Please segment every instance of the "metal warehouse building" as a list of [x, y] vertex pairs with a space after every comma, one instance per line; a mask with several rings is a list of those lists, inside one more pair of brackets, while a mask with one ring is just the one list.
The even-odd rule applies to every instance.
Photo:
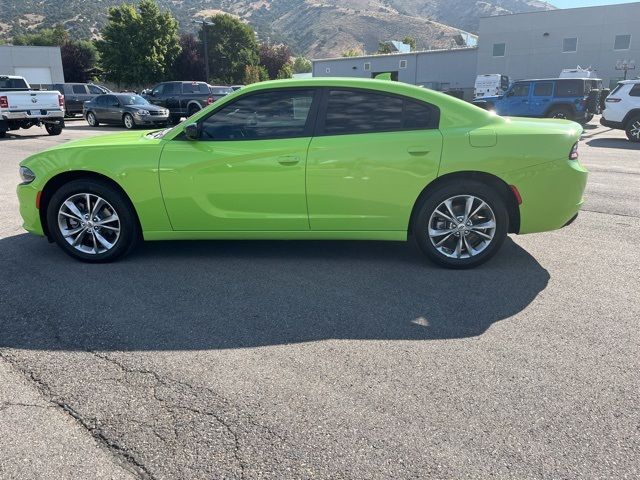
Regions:
[[[624, 76], [624, 72], [616, 69], [616, 63], [622, 61], [640, 60], [640, 2], [624, 4], [556, 10], [481, 18], [479, 27], [478, 74], [499, 73], [507, 75], [513, 79], [557, 77], [564, 68], [592, 67], [605, 82], [613, 85]], [[629, 71], [629, 77], [640, 75], [640, 70]]]
[[[327, 76], [373, 78], [377, 73], [390, 72], [393, 79], [438, 90], [464, 90], [466, 100], [471, 98], [476, 75], [496, 73], [508, 75], [512, 80], [530, 78], [557, 77], [564, 68], [591, 67], [604, 82], [606, 86], [613, 85], [624, 76], [624, 72], [615, 68], [621, 62], [640, 61], [640, 2], [635, 3], [545, 11], [480, 18], [478, 47], [382, 55], [313, 60], [313, 76]], [[629, 78], [640, 75], [640, 65], [627, 73]]]
[[63, 83], [64, 78], [60, 47], [28, 46], [0, 46], [0, 75], [17, 75], [25, 77], [30, 84], [40, 84]]
[[379, 73], [391, 73], [394, 80], [423, 86], [437, 90], [463, 90], [466, 98], [471, 98], [476, 74], [477, 54], [477, 48], [462, 48], [450, 50], [434, 50], [408, 53], [325, 59], [313, 61], [313, 77], [320, 77], [326, 76], [372, 78]]

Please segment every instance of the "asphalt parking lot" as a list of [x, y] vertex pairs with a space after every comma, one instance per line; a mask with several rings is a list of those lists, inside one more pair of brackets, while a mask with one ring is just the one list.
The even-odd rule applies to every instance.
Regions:
[[103, 127], [92, 129], [76, 119], [57, 138], [33, 128], [0, 141], [0, 478], [52, 478], [42, 473], [56, 471], [56, 478], [235, 479], [271, 478], [640, 479], [640, 242], [640, 146], [629, 143], [621, 132], [590, 124], [580, 144], [581, 161], [591, 170], [583, 212], [572, 225], [556, 232], [510, 237], [494, 260], [473, 271], [444, 271], [424, 261], [412, 243], [352, 242], [170, 242], [145, 244], [119, 264], [87, 265], [70, 260], [58, 247], [22, 232], [15, 193], [18, 163], [30, 154], [72, 139], [119, 129]]

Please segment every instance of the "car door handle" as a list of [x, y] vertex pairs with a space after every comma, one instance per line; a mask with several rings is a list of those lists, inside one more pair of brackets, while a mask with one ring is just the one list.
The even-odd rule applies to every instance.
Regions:
[[415, 156], [422, 156], [427, 155], [430, 151], [428, 148], [424, 147], [419, 147], [415, 146], [417, 147], [408, 147], [407, 150], [408, 153]]
[[299, 156], [289, 155], [284, 155], [286, 156], [281, 156], [277, 159], [280, 164], [283, 165], [294, 165], [300, 162], [300, 158]]

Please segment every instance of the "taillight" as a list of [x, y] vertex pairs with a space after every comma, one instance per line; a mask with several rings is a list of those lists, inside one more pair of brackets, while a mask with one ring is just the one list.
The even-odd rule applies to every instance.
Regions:
[[207, 104], [209, 105], [213, 103], [214, 101], [213, 97], [209, 96], [207, 100]]
[[59, 106], [62, 108], [64, 108], [65, 104], [64, 97], [63, 95], [58, 95]]
[[7, 96], [0, 96], [0, 108], [8, 108], [8, 100]]
[[573, 146], [570, 152], [569, 157], [570, 160], [577, 160], [579, 156], [578, 151], [578, 143], [576, 142]]
[[605, 101], [609, 103], [617, 103], [621, 101], [621, 99], [619, 98], [606, 98], [606, 100]]

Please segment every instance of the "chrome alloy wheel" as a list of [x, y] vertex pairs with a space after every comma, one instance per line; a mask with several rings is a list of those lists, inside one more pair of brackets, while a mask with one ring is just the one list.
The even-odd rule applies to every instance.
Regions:
[[640, 141], [640, 120], [635, 120], [631, 125], [629, 129], [630, 135], [634, 137], [635, 139], [639, 139]]
[[58, 211], [58, 228], [64, 239], [78, 251], [88, 254], [101, 254], [113, 248], [120, 236], [120, 220], [114, 208], [104, 199], [94, 194], [80, 193], [67, 198], [61, 205]]
[[127, 115], [124, 116], [124, 124], [127, 129], [132, 129], [135, 125], [132, 116], [127, 114]]
[[449, 258], [462, 259], [474, 257], [484, 251], [490, 244], [494, 237], [496, 229], [496, 220], [494, 212], [488, 204], [480, 198], [469, 195], [458, 195], [445, 200], [436, 208], [429, 219], [428, 228], [428, 234], [431, 242], [437, 251]]

